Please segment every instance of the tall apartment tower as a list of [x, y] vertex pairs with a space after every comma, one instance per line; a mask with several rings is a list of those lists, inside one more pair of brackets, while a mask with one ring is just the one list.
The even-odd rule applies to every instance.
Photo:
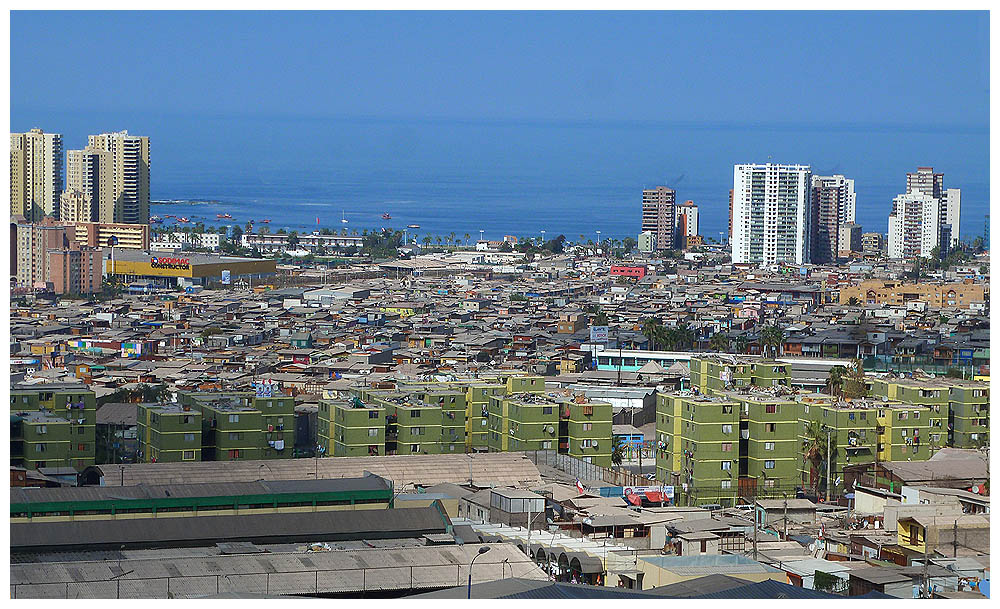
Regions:
[[656, 249], [660, 250], [671, 249], [674, 243], [676, 194], [674, 190], [663, 186], [652, 189], [644, 189], [642, 201], [642, 232], [652, 232], [656, 239]]
[[812, 262], [818, 264], [830, 263], [836, 260], [840, 251], [851, 249], [849, 243], [840, 243], [840, 226], [855, 222], [856, 206], [856, 196], [854, 188], [854, 180], [838, 174], [831, 176], [812, 176], [812, 229]]
[[938, 245], [942, 245], [942, 250], [957, 245], [959, 238], [959, 230], [961, 199], [960, 189], [944, 189], [944, 173], [934, 173], [933, 167], [918, 167], [917, 172], [907, 172], [906, 193], [918, 192], [932, 197], [938, 201], [939, 218], [938, 223]]
[[150, 188], [150, 149], [148, 137], [129, 135], [127, 131], [88, 136], [88, 148], [110, 153], [112, 179], [111, 184], [114, 207], [114, 217], [110, 221], [118, 223], [149, 224]]
[[728, 203], [729, 205], [728, 232], [727, 239], [730, 243], [732, 239], [733, 229], [733, 197], [734, 193], [733, 189], [729, 189]]
[[743, 164], [734, 166], [733, 211], [731, 246], [733, 263], [766, 264], [781, 262], [803, 264], [811, 261], [811, 207], [812, 197], [811, 168], [806, 165], [766, 164]]
[[699, 234], [699, 208], [693, 201], [689, 200], [682, 205], [675, 207], [676, 217], [675, 216], [676, 237], [675, 247], [687, 250], [689, 237], [697, 237]]
[[929, 258], [932, 250], [939, 244], [940, 234], [940, 199], [918, 191], [913, 191], [895, 197], [888, 222], [887, 256], [891, 259], [908, 259], [918, 257]]
[[67, 192], [79, 192], [85, 194], [90, 200], [90, 216], [86, 218], [78, 218], [76, 221], [113, 223], [123, 216], [123, 199], [116, 199], [114, 195], [114, 177], [112, 153], [110, 151], [88, 147], [82, 150], [67, 150], [66, 170], [67, 175], [66, 186]]
[[62, 136], [58, 134], [46, 133], [37, 128], [25, 133], [10, 133], [10, 185], [11, 215], [22, 216], [30, 222], [38, 222], [46, 215], [58, 218], [60, 203], [60, 196], [63, 191], [63, 168], [62, 161], [63, 149]]

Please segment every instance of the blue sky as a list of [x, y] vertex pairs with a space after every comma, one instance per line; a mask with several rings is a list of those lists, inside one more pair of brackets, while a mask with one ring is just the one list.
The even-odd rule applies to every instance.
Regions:
[[988, 126], [989, 22], [988, 12], [762, 13], [215, 13], [13, 12], [11, 18], [11, 129], [20, 131], [67, 112], [134, 115], [426, 118], [481, 120], [541, 120], [898, 124], [982, 128]]

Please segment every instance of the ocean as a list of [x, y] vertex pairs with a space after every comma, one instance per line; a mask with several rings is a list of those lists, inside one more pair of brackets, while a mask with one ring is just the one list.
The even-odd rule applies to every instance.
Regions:
[[[156, 200], [214, 201], [210, 203], [154, 204], [152, 214], [171, 214], [214, 225], [270, 219], [270, 230], [314, 230], [317, 226], [358, 231], [420, 224], [417, 236], [455, 234], [457, 239], [510, 235], [579, 238], [635, 237], [640, 229], [641, 189], [664, 184], [676, 190], [679, 203], [691, 199], [700, 207], [701, 235], [717, 239], [728, 230], [728, 195], [736, 162], [808, 163], [819, 174], [841, 173], [855, 180], [858, 222], [868, 231], [885, 232], [892, 199], [905, 188], [905, 173], [928, 164], [945, 173], [945, 186], [962, 188], [961, 236], [970, 240], [982, 234], [989, 209], [989, 128], [926, 128], [921, 126], [690, 124], [663, 122], [550, 122], [212, 117], [205, 118], [161, 117], [134, 125], [88, 124], [74, 115], [72, 128], [41, 124], [45, 130], [63, 131], [66, 148], [82, 147], [86, 133], [122, 128], [151, 137], [152, 197]], [[233, 220], [217, 221], [220, 213], [229, 213]]]

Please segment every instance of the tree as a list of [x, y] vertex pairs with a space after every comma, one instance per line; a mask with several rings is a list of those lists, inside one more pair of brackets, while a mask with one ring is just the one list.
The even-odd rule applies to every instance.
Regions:
[[710, 350], [718, 352], [729, 352], [730, 340], [727, 334], [720, 332], [712, 336], [709, 342], [709, 346]]
[[432, 238], [428, 235], [421, 239], [425, 246], [429, 246], [432, 242]]
[[750, 342], [748, 338], [744, 335], [739, 335], [735, 340], [734, 346], [737, 353], [744, 354], [746, 353], [749, 347]]
[[660, 320], [654, 317], [644, 319], [641, 329], [642, 334], [646, 337], [650, 344], [650, 349], [655, 349], [656, 345], [656, 341], [659, 337], [660, 329], [662, 326]]
[[955, 378], [960, 379], [964, 378], [964, 374], [961, 369], [953, 367], [949, 367], [946, 372], [946, 377], [951, 378]]
[[608, 324], [608, 317], [606, 313], [602, 310], [598, 309], [593, 315], [591, 322], [592, 325], [599, 326], [604, 326]]
[[287, 238], [287, 242], [288, 246], [293, 247], [297, 246], [299, 243], [299, 238], [296, 231], [292, 231]]
[[511, 245], [508, 241], [503, 241], [505, 242], [502, 242], [499, 248], [500, 253], [501, 252], [511, 252], [513, 249]]
[[[802, 447], [804, 460], [811, 465], [813, 485], [813, 493], [818, 495], [818, 490], [821, 486], [820, 482], [825, 480], [825, 465], [830, 457], [827, 453], [827, 444], [828, 440], [827, 433], [819, 421], [811, 421], [806, 427], [803, 434]], [[836, 456], [836, 433], [830, 435], [830, 444], [833, 448], [833, 456]]]
[[626, 444], [624, 440], [621, 436], [616, 436], [614, 439], [614, 445], [611, 457], [611, 462], [616, 468], [620, 468], [625, 456]]
[[469, 244], [469, 239], [470, 241], [471, 236], [469, 233], [465, 233], [463, 236], [467, 247]]
[[847, 305], [854, 307], [858, 306], [861, 304], [858, 298], [854, 296], [852, 296], [847, 300]]
[[862, 364], [861, 360], [854, 360], [850, 368], [847, 369], [847, 374], [843, 381], [842, 397], [854, 399], [866, 397], [867, 393], [867, 386]]
[[780, 327], [772, 325], [764, 328], [761, 334], [761, 338], [762, 344], [766, 347], [770, 347], [772, 351], [772, 357], [777, 357], [785, 339], [785, 333]]
[[696, 337], [692, 329], [688, 326], [687, 322], [681, 322], [672, 330], [673, 342], [673, 349], [686, 350], [692, 346]]
[[830, 395], [835, 395], [843, 397], [843, 384], [848, 372], [847, 368], [840, 365], [832, 367], [829, 372], [826, 386]]

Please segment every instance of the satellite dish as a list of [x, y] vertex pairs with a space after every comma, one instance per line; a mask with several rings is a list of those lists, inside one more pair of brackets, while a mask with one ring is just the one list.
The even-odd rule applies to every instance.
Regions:
[[808, 547], [808, 548], [811, 554], [812, 553], [816, 551], [816, 544], [814, 543], [810, 543]]
[[970, 491], [976, 494], [979, 494], [980, 490], [978, 485], [973, 485]]

